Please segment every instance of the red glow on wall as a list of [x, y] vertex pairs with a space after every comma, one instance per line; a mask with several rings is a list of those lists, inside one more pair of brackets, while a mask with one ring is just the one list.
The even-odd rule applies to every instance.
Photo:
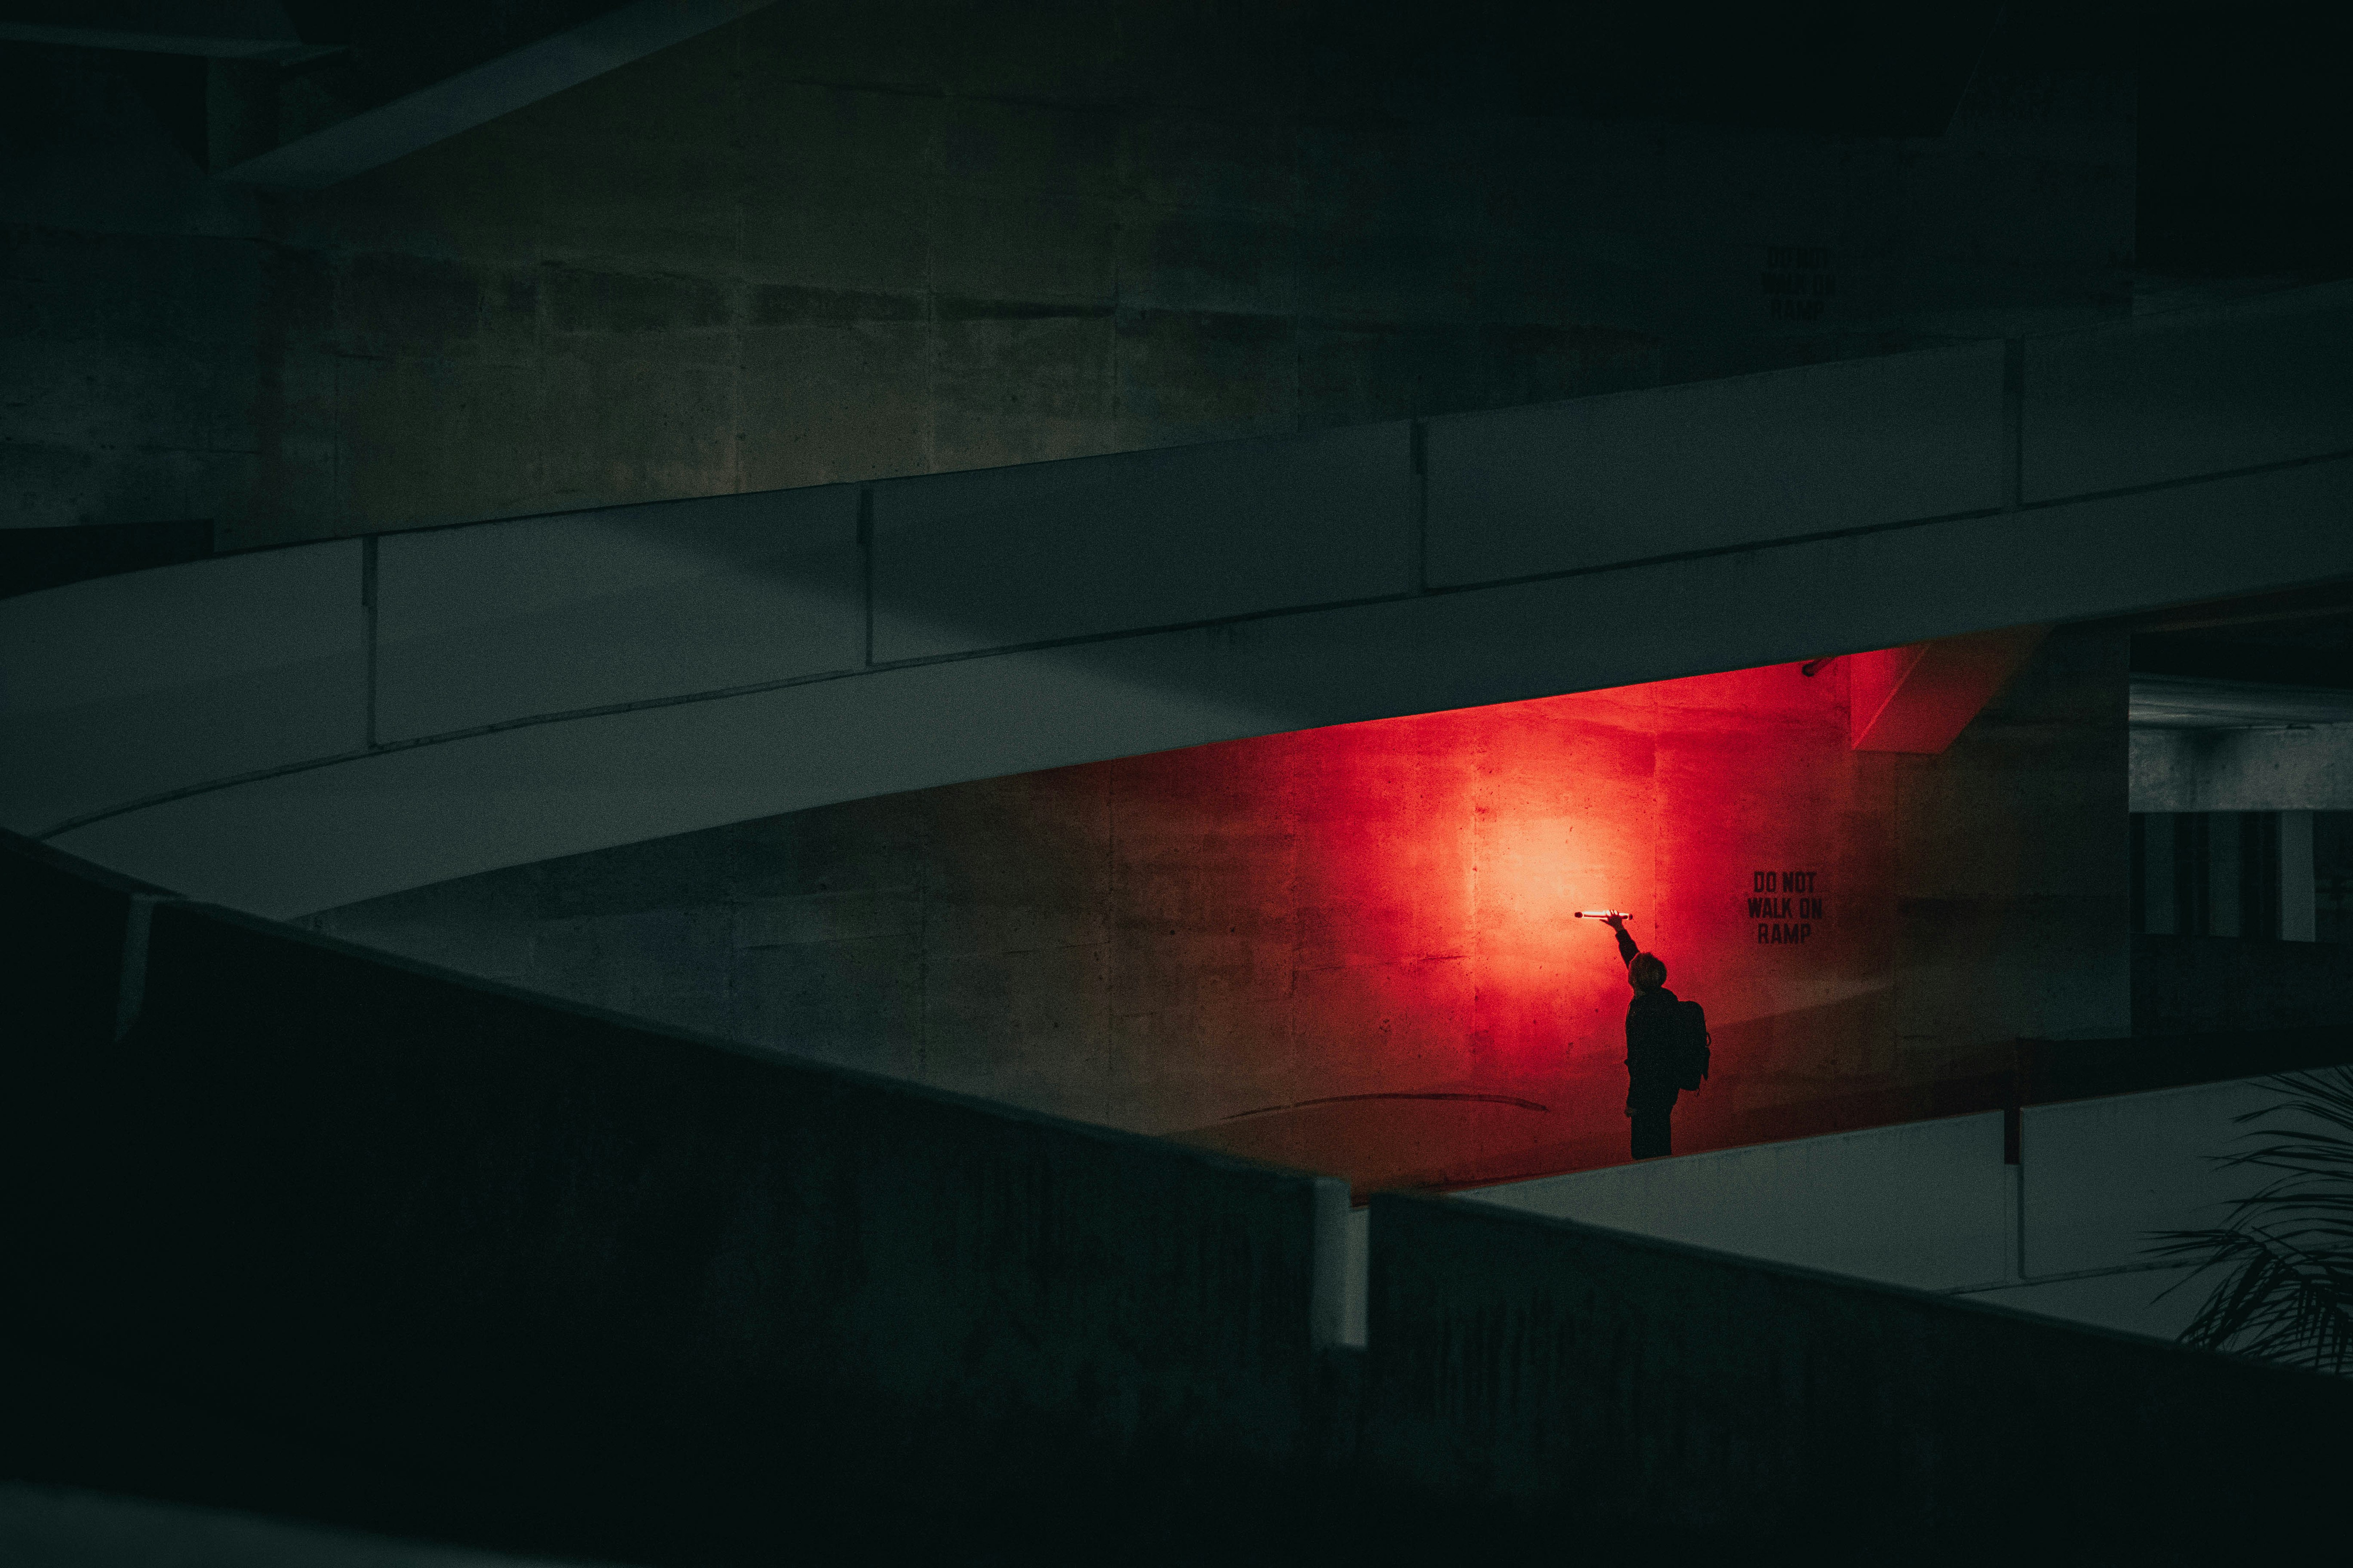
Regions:
[[2048, 628], [2030, 626], [1855, 655], [1847, 663], [1851, 743], [1859, 750], [1934, 754], [1946, 750], [2033, 652]]
[[1460, 1184], [1626, 1159], [1622, 1022], [1630, 992], [1609, 931], [1577, 909], [1627, 909], [1638, 941], [1666, 962], [1671, 987], [1707, 1006], [1716, 1045], [1714, 1079], [1676, 1110], [1679, 1151], [1755, 1140], [1803, 1121], [1775, 1108], [1888, 1087], [1894, 759], [1851, 750], [1841, 684], [1787, 666], [1237, 742], [1117, 763], [1123, 872], [1168, 907], [1123, 945], [1141, 1049], [1183, 1050], [1197, 1077], [1167, 1091], [1166, 1131], [1259, 1158], [1349, 1174], [1360, 1187]]

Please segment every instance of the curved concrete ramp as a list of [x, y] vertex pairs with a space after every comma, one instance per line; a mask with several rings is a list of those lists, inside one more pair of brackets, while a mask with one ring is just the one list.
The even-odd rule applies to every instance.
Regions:
[[2353, 574], [2353, 287], [2338, 284], [2074, 331], [1491, 413], [975, 472], [643, 506], [301, 546], [78, 584], [0, 604], [0, 824], [186, 893], [281, 918], [473, 872], [846, 799], [1282, 731], [1543, 696], [2265, 590]]

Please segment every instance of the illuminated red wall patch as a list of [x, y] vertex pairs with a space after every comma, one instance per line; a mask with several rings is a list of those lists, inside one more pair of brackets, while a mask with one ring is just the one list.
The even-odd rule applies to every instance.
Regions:
[[1898, 769], [1916, 761], [1852, 748], [1843, 679], [1804, 678], [1794, 665], [1242, 742], [1110, 763], [1114, 770], [1113, 1069], [1128, 1081], [1125, 1120], [1241, 1154], [1350, 1175], [1359, 1186], [1457, 1184], [1626, 1159], [1623, 1018], [1630, 992], [1607, 928], [1573, 918], [1577, 909], [1627, 909], [1636, 938], [1667, 963], [1670, 987], [1705, 1005], [1714, 1036], [1714, 1077], [1675, 1111], [1679, 1152], [1926, 1113], [1979, 1058], [1905, 1061], [1897, 1038]]

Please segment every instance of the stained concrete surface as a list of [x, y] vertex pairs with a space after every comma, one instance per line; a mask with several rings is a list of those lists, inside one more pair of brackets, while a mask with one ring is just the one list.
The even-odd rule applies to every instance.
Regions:
[[[0, 47], [0, 226], [12, 311], [5, 377], [30, 394], [8, 405], [8, 527], [211, 519], [224, 548], [487, 517], [1017, 463], [1537, 401], [2104, 319], [2129, 310], [2134, 115], [2126, 79], [1991, 49], [1943, 135], [1861, 135], [1558, 114], [1400, 120], [1334, 112], [1302, 89], [1330, 48], [1293, 7], [1220, 14], [1168, 2], [1089, 13], [1014, 8], [980, 31], [965, 8], [906, 4], [769, 8], [318, 195], [265, 195], [208, 182], [112, 56], [24, 45]], [[1776, 254], [1827, 252], [1812, 321], [1777, 320]]]
[[2138, 812], [2320, 811], [2343, 813], [2353, 809], [2353, 723], [2275, 723], [2220, 728], [2135, 727], [2131, 735], [2132, 808]]

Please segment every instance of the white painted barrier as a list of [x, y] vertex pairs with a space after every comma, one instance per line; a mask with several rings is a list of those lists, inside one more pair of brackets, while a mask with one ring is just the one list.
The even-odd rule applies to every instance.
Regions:
[[1473, 1190], [1461, 1195], [1469, 1200], [1926, 1289], [1955, 1289], [2004, 1282], [2016, 1278], [2016, 1168], [2004, 1163], [2002, 1114], [1994, 1112], [1703, 1153]]
[[2238, 1081], [2027, 1109], [2022, 1129], [2026, 1211], [2030, 1216], [2024, 1248], [2025, 1278], [2037, 1279], [2126, 1268], [2146, 1261], [2142, 1238], [2150, 1230], [2205, 1227], [2223, 1222], [2232, 1200], [2258, 1189], [2270, 1178], [2262, 1171], [2220, 1169], [2211, 1157], [2246, 1147], [2238, 1116], [2277, 1102], [2281, 1095], [2255, 1080]]
[[488, 524], [387, 536], [379, 542], [377, 740], [401, 742], [533, 718], [665, 698], [683, 690], [723, 690], [854, 668], [864, 661], [857, 487], [832, 487], [611, 509], [576, 518]]
[[[2244, 1148], [2250, 1127], [2235, 1119], [2285, 1098], [2263, 1079], [2242, 1080], [2029, 1108], [2022, 1112], [2020, 1164], [2005, 1164], [1999, 1111], [1642, 1163], [1470, 1191], [1458, 1197], [1900, 1285], [1968, 1295], [1970, 1300], [2122, 1331], [2172, 1339], [2185, 1327], [2206, 1295], [2207, 1282], [2150, 1253], [2151, 1232], [2214, 1226], [2227, 1218], [2231, 1201], [2265, 1184], [2263, 1171], [2221, 1168], [2216, 1158]], [[2272, 1117], [2259, 1130], [2294, 1126], [2287, 1118]]]
[[51, 827], [97, 805], [329, 757], [364, 753], [368, 693], [367, 628], [360, 541], [343, 541], [145, 571], [64, 586], [0, 602], [0, 823], [24, 832]]

